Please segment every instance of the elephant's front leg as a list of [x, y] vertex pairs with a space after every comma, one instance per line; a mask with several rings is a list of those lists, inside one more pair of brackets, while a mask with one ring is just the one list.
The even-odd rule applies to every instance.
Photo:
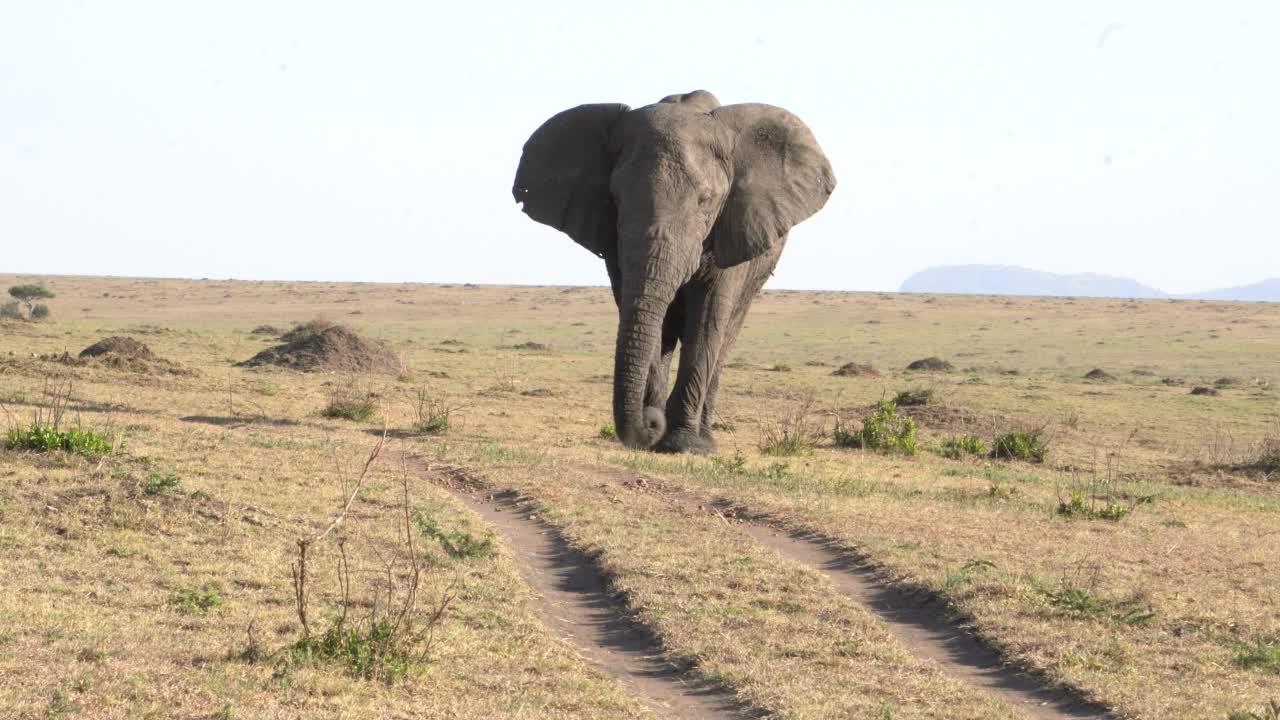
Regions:
[[686, 290], [683, 328], [680, 336], [681, 354], [675, 385], [666, 407], [667, 430], [654, 449], [664, 452], [691, 452], [703, 454], [714, 452], [716, 447], [709, 431], [704, 432], [705, 405], [712, 395], [719, 370], [722, 350], [732, 342], [732, 334], [736, 327], [732, 303], [733, 295], [726, 286], [713, 286]]
[[684, 317], [682, 296], [679, 292], [665, 315], [662, 330], [660, 354], [650, 369], [645, 392], [645, 403], [646, 407], [665, 408], [669, 395], [669, 371], [672, 358], [683, 329]]

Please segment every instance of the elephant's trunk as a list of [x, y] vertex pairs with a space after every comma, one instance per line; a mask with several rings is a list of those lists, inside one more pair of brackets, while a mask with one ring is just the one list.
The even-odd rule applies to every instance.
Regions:
[[650, 371], [661, 353], [661, 333], [663, 321], [677, 289], [678, 270], [674, 273], [668, 258], [652, 255], [631, 266], [644, 272], [628, 272], [624, 268], [615, 362], [613, 410], [618, 437], [628, 448], [643, 449], [653, 446], [665, 433], [666, 421], [663, 408], [646, 407], [644, 403]]

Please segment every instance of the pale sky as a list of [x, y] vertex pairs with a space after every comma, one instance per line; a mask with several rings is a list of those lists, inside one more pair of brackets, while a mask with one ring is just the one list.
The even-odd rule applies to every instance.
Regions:
[[606, 285], [602, 261], [522, 214], [509, 193], [523, 141], [547, 116], [585, 102], [623, 102], [638, 107], [672, 93], [708, 88], [725, 103], [766, 102], [788, 108], [809, 123], [832, 162], [840, 184], [824, 211], [795, 229], [771, 287], [894, 290], [910, 273], [938, 263], [1000, 263], [1051, 271], [1116, 273], [1175, 293], [1248, 283], [1280, 272], [1280, 2], [694, 2], [282, 2], [76, 2], [5, 0], [0, 5], [0, 272], [227, 278]]

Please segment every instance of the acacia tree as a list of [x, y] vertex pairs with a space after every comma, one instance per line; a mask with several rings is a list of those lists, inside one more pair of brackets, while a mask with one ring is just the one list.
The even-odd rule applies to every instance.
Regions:
[[36, 308], [35, 301], [41, 299], [51, 299], [57, 296], [52, 291], [40, 284], [27, 284], [10, 287], [8, 291], [9, 295], [26, 305], [28, 318], [34, 319], [36, 315]]

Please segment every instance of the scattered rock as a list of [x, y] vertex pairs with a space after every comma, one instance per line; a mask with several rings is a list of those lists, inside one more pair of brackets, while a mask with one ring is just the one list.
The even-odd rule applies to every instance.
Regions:
[[1215, 396], [1219, 395], [1219, 391], [1217, 389], [1203, 386], [1196, 386], [1191, 389], [1190, 394], [1192, 395], [1207, 396]]
[[538, 342], [526, 341], [528, 342], [521, 343], [511, 346], [514, 349], [522, 350], [545, 351], [549, 350], [550, 346], [546, 344]]
[[327, 324], [323, 328], [305, 333], [299, 332], [303, 325], [295, 328], [282, 337], [287, 342], [263, 350], [250, 359], [237, 363], [238, 367], [276, 366], [305, 372], [322, 371], [345, 371], [401, 373], [402, 364], [396, 352], [386, 342], [363, 337], [345, 326]]
[[1238, 378], [1226, 376], [1218, 378], [1213, 383], [1215, 388], [1224, 389], [1240, 385], [1242, 381]]
[[953, 370], [953, 365], [949, 361], [933, 356], [911, 362], [906, 369], [913, 371], [940, 371], [944, 372]]
[[1175, 387], [1185, 385], [1185, 380], [1181, 378], [1169, 377], [1165, 377], [1161, 379], [1161, 383], [1167, 386]]

